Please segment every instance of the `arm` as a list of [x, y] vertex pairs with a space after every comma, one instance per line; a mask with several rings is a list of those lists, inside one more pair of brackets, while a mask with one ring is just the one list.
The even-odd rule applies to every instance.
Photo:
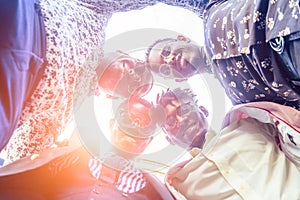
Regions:
[[88, 4], [92, 4], [92, 6], [95, 6], [97, 11], [102, 14], [110, 14], [118, 12], [126, 12], [128, 11], [142, 9], [148, 6], [152, 6], [158, 3], [160, 3], [156, 0], [98, 0], [96, 1]]
[[183, 8], [189, 10], [193, 12], [197, 15], [202, 18], [208, 7], [217, 2], [221, 0], [159, 0], [159, 2], [172, 6], [182, 7]]
[[[202, 16], [206, 9], [206, 8], [212, 4], [210, 1], [206, 0], [152, 0], [100, 0], [93, 3], [93, 6], [97, 7], [97, 10], [103, 14], [106, 14], [120, 12], [126, 12], [128, 11], [142, 9], [148, 6], [152, 6], [158, 3], [163, 3], [172, 6], [183, 7], [181, 8], [187, 9], [195, 13], [200, 16]], [[219, 0], [216, 0], [213, 2], [217, 1]]]

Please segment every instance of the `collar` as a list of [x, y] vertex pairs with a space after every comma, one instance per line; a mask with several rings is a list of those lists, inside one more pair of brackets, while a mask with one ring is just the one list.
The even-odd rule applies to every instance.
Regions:
[[264, 123], [270, 122], [270, 118], [275, 118], [285, 122], [291, 126], [298, 132], [300, 133], [300, 111], [291, 107], [271, 102], [266, 102], [262, 101], [260, 102], [255, 102], [237, 105], [232, 107], [232, 108], [226, 115], [223, 122], [222, 128], [224, 128], [230, 124], [232, 122], [244, 117], [250, 116], [250, 117], [258, 119], [259, 121], [266, 122]]
[[115, 154], [111, 153], [105, 156], [101, 159], [97, 159], [93, 158], [89, 160], [89, 167], [92, 174], [97, 180], [99, 185], [103, 185], [115, 187], [124, 193], [132, 193], [137, 192], [146, 186], [146, 181], [144, 176], [142, 172], [134, 166], [133, 162]]

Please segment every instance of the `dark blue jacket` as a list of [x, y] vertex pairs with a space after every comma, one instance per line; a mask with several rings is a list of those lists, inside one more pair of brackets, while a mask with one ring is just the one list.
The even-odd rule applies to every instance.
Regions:
[[41, 77], [42, 70], [40, 70], [45, 62], [46, 42], [43, 17], [42, 16], [38, 0], [0, 0], [0, 150], [6, 145], [16, 127], [20, 117], [24, 104], [36, 86]]

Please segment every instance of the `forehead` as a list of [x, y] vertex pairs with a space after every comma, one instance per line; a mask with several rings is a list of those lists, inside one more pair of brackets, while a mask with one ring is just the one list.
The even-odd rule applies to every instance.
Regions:
[[103, 71], [110, 70], [118, 70], [122, 69], [122, 71], [125, 70], [127, 70], [135, 68], [140, 68], [145, 65], [145, 62], [137, 58], [131, 56], [127, 54], [118, 54], [118, 56], [116, 56], [107, 61], [108, 64], [104, 67]]
[[129, 56], [125, 54], [123, 54], [119, 52], [109, 52], [107, 53], [106, 53], [100, 61], [100, 62], [97, 68], [97, 73], [100, 75], [110, 66], [115, 63], [122, 59], [129, 59]]
[[140, 61], [140, 60], [136, 58], [131, 56], [128, 54], [118, 51], [114, 52], [107, 53], [104, 57], [103, 60], [106, 61], [107, 65], [107, 67], [115, 63], [117, 63], [124, 60], [135, 61]]
[[186, 110], [186, 109], [201, 113], [202, 111], [199, 107], [198, 103], [197, 102], [194, 98], [195, 97], [192, 93], [185, 91], [187, 92], [185, 92], [181, 90], [176, 90], [174, 94], [174, 92], [168, 92], [158, 98], [158, 103], [166, 109], [166, 111], [170, 112], [174, 111], [178, 109], [182, 109]]
[[163, 40], [158, 41], [151, 47], [150, 48], [148, 54], [147, 60], [149, 63], [151, 68], [154, 72], [159, 73], [160, 63], [164, 62], [163, 61], [161, 54], [165, 46], [170, 46], [176, 42], [178, 40], [174, 39], [165, 39]]
[[143, 62], [138, 59], [131, 56], [127, 54], [120, 54], [114, 59], [110, 61], [112, 61], [110, 65], [124, 61], [129, 61], [136, 62], [138, 61]]

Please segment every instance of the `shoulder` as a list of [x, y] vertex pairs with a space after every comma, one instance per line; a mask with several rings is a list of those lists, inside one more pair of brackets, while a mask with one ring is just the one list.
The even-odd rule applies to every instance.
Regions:
[[34, 154], [20, 159], [14, 162], [0, 168], [0, 177], [5, 176], [12, 175], [36, 169], [56, 159], [67, 155], [79, 149], [80, 149], [80, 145], [71, 145], [73, 146], [60, 147], [47, 149], [44, 151], [38, 154]]

